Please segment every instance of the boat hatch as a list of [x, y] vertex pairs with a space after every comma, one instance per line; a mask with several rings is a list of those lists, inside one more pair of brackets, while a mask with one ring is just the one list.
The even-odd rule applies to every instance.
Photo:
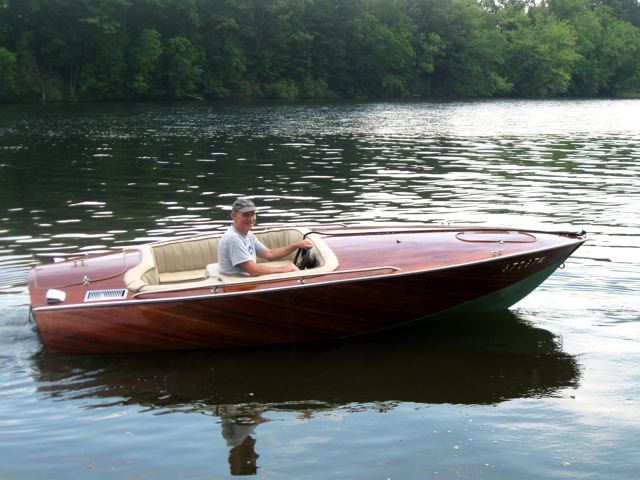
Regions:
[[479, 230], [477, 231], [465, 231], [456, 234], [456, 238], [461, 241], [470, 242], [495, 243], [533, 243], [537, 241], [537, 238], [531, 233], [519, 231], [501, 231]]
[[99, 290], [87, 291], [84, 300], [86, 302], [94, 301], [111, 300], [115, 300], [126, 299], [127, 295], [127, 289], [110, 289], [108, 290]]

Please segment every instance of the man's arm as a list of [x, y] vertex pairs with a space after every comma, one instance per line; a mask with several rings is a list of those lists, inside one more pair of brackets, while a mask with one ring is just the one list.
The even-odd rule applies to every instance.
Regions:
[[[277, 260], [288, 255], [300, 248], [313, 248], [314, 244], [311, 240], [307, 239], [281, 247], [277, 247], [272, 249], [262, 248], [259, 251], [258, 256], [268, 261]], [[281, 267], [273, 267], [251, 261], [247, 261], [238, 265], [252, 276], [257, 276], [275, 273], [281, 273], [299, 271], [298, 267], [292, 263]]]
[[280, 267], [272, 267], [262, 264], [251, 261], [249, 261], [239, 264], [239, 266], [252, 276], [259, 276], [274, 273], [281, 273], [298, 271], [299, 270], [293, 263]]
[[[301, 241], [287, 245], [282, 247], [278, 247], [270, 249], [266, 248], [262, 249], [258, 252], [258, 256], [268, 261], [278, 260], [301, 248], [308, 249], [313, 248], [314, 245], [312, 241], [307, 239]], [[272, 273], [278, 273], [276, 272], [269, 272]]]

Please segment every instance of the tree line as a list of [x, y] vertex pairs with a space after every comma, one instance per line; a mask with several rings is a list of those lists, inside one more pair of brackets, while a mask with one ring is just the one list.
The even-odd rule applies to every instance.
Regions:
[[206, 98], [210, 99], [251, 98], [297, 99], [308, 98], [465, 97], [634, 96], [640, 95], [640, 5], [635, 0], [0, 0], [0, 101], [74, 101]]

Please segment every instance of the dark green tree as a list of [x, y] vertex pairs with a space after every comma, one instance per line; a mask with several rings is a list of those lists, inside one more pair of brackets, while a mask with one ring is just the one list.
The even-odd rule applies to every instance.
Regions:
[[0, 100], [16, 98], [17, 90], [17, 62], [16, 55], [3, 47], [0, 47]]
[[503, 32], [507, 39], [507, 78], [514, 86], [514, 94], [530, 97], [544, 97], [561, 95], [567, 91], [573, 70], [579, 58], [575, 50], [576, 44], [574, 33], [565, 22], [559, 21], [542, 8], [532, 7], [526, 10], [517, 6], [503, 11], [501, 17]]
[[620, 20], [630, 23], [636, 27], [640, 27], [640, 3], [636, 0], [598, 0], [595, 4], [603, 7], [615, 17]]
[[204, 95], [213, 98], [243, 97], [252, 95], [248, 75], [247, 45], [251, 43], [252, 31], [244, 21], [251, 16], [252, 4], [249, 0], [213, 0], [209, 2], [202, 2], [200, 6], [200, 16], [203, 21], [202, 37], [203, 41], [203, 48], [206, 58], [206, 65], [203, 73]]
[[127, 67], [126, 62], [126, 52], [129, 47], [129, 40], [126, 28], [127, 12], [131, 4], [128, 0], [87, 0], [88, 4], [85, 15], [77, 19], [77, 27], [87, 29], [89, 40], [84, 43], [91, 53], [90, 59], [86, 61], [80, 70], [80, 78], [82, 93], [89, 98], [95, 98], [118, 99], [125, 98], [127, 93], [126, 78]]
[[163, 53], [160, 33], [156, 30], [152, 28], [143, 30], [138, 36], [131, 49], [129, 63], [131, 79], [130, 84], [131, 93], [137, 96], [144, 96], [154, 92], [154, 87], [158, 82], [156, 75], [159, 69]]
[[0, 100], [5, 101], [58, 101], [175, 98], [374, 98], [400, 96], [624, 96], [640, 94], [640, 7], [637, 0], [327, 0], [0, 0]]
[[614, 17], [605, 10], [598, 12], [603, 29], [599, 59], [601, 70], [606, 76], [606, 86], [602, 89], [602, 93], [614, 96], [625, 96], [629, 94], [636, 95], [640, 93], [640, 31], [631, 24], [627, 22]]
[[174, 98], [185, 98], [193, 96], [197, 96], [198, 90], [201, 83], [203, 70], [201, 66], [202, 60], [202, 54], [186, 37], [174, 37], [168, 40], [165, 53], [165, 57], [166, 65], [165, 69], [169, 91]]
[[504, 62], [505, 40], [497, 28], [495, 18], [473, 1], [467, 0], [453, 0], [445, 2], [431, 0], [426, 2], [416, 1], [413, 7], [419, 30], [427, 34], [435, 34], [441, 43], [431, 79], [431, 92], [439, 95], [454, 96], [490, 96], [508, 92], [511, 86], [504, 76], [501, 67]]

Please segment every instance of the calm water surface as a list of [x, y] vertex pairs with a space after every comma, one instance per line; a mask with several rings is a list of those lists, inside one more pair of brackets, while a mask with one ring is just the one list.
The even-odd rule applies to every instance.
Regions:
[[[0, 107], [0, 478], [209, 479], [252, 474], [260, 478], [365, 479], [528, 479], [639, 478], [640, 453], [640, 101], [488, 101], [461, 103], [158, 104]], [[260, 223], [406, 222], [498, 224], [537, 228], [587, 230], [589, 242], [535, 292], [507, 312], [430, 323], [390, 333], [313, 346], [109, 356], [46, 355], [29, 316], [25, 282], [29, 265], [83, 252], [95, 252], [153, 240], [212, 231], [228, 223], [228, 205], [239, 194], [254, 196], [263, 208]]]

